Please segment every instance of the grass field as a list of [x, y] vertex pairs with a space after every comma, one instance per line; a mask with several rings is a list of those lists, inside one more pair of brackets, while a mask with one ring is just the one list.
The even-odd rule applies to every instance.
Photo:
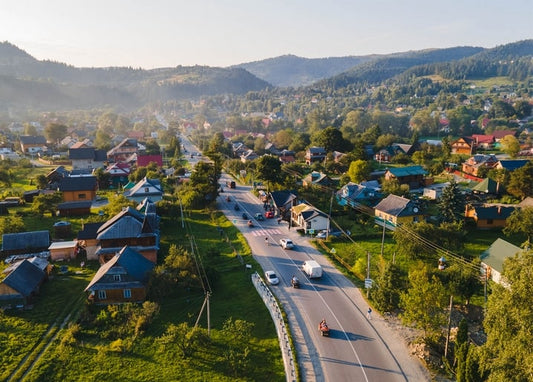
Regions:
[[[186, 216], [183, 229], [181, 219], [164, 217], [161, 222], [161, 249], [162, 256], [172, 243], [189, 249], [193, 237], [210, 278], [212, 293], [210, 304], [211, 337], [193, 357], [181, 358], [176, 344], [162, 350], [157, 340], [171, 324], [178, 325], [185, 322], [192, 328], [204, 303], [204, 292], [199, 289], [177, 289], [160, 302], [160, 311], [144, 333], [136, 337], [104, 338], [104, 333], [90, 326], [82, 327], [74, 342], [67, 346], [62, 345], [69, 329], [63, 329], [58, 337], [35, 363], [23, 380], [32, 381], [85, 380], [128, 381], [184, 380], [241, 381], [263, 380], [266, 374], [269, 381], [285, 381], [282, 359], [274, 326], [269, 314], [250, 281], [251, 271], [259, 270], [242, 236], [224, 216], [216, 212], [193, 211]], [[73, 263], [68, 275], [56, 276], [44, 285], [40, 296], [32, 310], [11, 312], [0, 315], [0, 380], [4, 380], [16, 370], [15, 380], [21, 377], [29, 363], [35, 361], [45, 342], [52, 338], [46, 331], [66, 312], [78, 309], [81, 315], [84, 311], [79, 298], [99, 265], [90, 262], [83, 270]], [[228, 336], [222, 325], [231, 317], [253, 324], [251, 339], [241, 344], [235, 344], [235, 335]], [[205, 309], [198, 323], [202, 328], [208, 327]], [[24, 367], [16, 368], [26, 354], [30, 356]], [[243, 263], [252, 264], [252, 269], [247, 271]], [[45, 219], [41, 224], [47, 227], [50, 222]], [[242, 262], [237, 258], [236, 253], [241, 256]], [[224, 231], [222, 236], [217, 227]], [[129, 346], [117, 346], [122, 343]]]

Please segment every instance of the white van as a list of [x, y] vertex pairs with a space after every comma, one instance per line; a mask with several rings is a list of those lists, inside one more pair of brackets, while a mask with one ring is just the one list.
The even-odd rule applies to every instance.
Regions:
[[302, 269], [304, 273], [306, 273], [309, 278], [319, 278], [321, 277], [323, 272], [322, 268], [316, 261], [312, 260], [308, 260], [303, 263]]

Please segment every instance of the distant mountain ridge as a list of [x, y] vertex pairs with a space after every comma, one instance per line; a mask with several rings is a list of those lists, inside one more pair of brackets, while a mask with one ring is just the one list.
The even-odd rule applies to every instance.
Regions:
[[353, 56], [310, 59], [289, 55], [223, 68], [200, 66], [161, 68], [148, 70], [120, 67], [98, 68], [79, 68], [51, 61], [40, 61], [8, 42], [0, 43], [0, 110], [15, 109], [51, 110], [58, 109], [108, 107], [135, 109], [152, 102], [163, 102], [226, 94], [244, 95], [249, 92], [265, 90], [273, 87], [304, 87], [324, 90], [328, 92], [359, 84], [366, 86], [378, 84], [393, 80], [408, 81], [412, 77], [437, 74], [450, 79], [504, 75], [520, 81], [533, 74], [533, 40], [525, 40], [488, 49], [477, 47], [459, 47], [403, 52], [384, 55]]

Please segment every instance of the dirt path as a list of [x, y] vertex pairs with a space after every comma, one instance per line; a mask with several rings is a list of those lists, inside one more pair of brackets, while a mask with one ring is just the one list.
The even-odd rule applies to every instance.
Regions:
[[6, 380], [6, 382], [19, 381], [23, 381], [30, 373], [46, 351], [58, 336], [61, 330], [70, 322], [71, 318], [76, 316], [81, 309], [84, 298], [84, 294], [79, 296], [71, 302], [48, 328], [35, 344], [31, 352], [28, 353], [19, 363]]

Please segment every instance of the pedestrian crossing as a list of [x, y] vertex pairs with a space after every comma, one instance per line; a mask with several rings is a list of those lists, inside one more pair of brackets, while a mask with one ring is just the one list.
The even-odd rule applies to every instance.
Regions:
[[266, 236], [264, 237], [271, 235], [281, 235], [282, 233], [282, 231], [281, 230], [276, 228], [277, 229], [253, 229], [255, 230], [250, 233], [254, 236]]

